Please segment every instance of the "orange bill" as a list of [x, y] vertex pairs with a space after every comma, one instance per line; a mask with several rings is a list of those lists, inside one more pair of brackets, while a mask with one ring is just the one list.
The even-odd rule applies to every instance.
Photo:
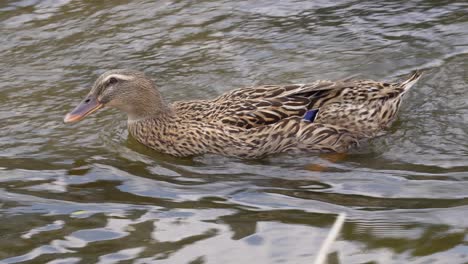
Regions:
[[76, 122], [80, 120], [94, 112], [99, 109], [103, 107], [103, 104], [98, 101], [94, 96], [89, 96], [81, 102], [75, 109], [67, 114], [64, 118], [64, 122], [67, 123]]

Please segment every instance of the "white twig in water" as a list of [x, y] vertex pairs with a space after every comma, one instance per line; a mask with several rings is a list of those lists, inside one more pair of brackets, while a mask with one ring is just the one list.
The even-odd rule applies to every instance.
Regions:
[[322, 264], [325, 262], [329, 249], [336, 238], [338, 234], [342, 227], [346, 217], [346, 213], [340, 213], [337, 218], [332, 227], [327, 237], [323, 243], [319, 251], [316, 259], [314, 263], [315, 264]]

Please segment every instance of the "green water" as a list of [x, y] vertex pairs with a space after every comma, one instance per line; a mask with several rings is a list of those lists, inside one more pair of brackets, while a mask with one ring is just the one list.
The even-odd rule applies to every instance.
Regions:
[[[266, 263], [312, 263], [338, 213], [347, 212], [347, 220], [331, 250], [337, 263], [468, 263], [468, 4], [464, 1], [321, 1], [290, 0], [280, 1], [99, 1], [68, 0], [54, 1], [24, 0], [0, 2], [0, 263]], [[185, 159], [178, 159], [152, 152], [128, 137], [123, 113], [106, 109], [77, 124], [63, 125], [63, 116], [81, 100], [99, 74], [112, 68], [130, 68], [144, 71], [155, 78], [165, 97], [170, 101], [213, 97], [231, 89], [247, 85], [309, 82], [319, 79], [338, 79], [356, 74], [378, 80], [399, 80], [415, 69], [425, 69], [425, 75], [407, 95], [397, 121], [387, 135], [364, 145], [358, 152], [338, 160], [326, 155], [282, 155], [254, 161], [241, 160], [211, 155]]]

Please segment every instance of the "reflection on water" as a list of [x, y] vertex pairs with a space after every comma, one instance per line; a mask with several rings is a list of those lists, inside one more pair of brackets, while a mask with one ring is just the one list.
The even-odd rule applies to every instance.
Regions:
[[[333, 246], [334, 258], [343, 263], [464, 263], [468, 260], [467, 231], [468, 196], [467, 91], [468, 75], [467, 4], [462, 1], [394, 1], [386, 3], [371, 1], [283, 1], [276, 3], [265, 1], [131, 1], [88, 2], [79, 0], [57, 1], [2, 1], [0, 8], [2, 43], [0, 47], [0, 123], [0, 263], [312, 263], [319, 247], [339, 212], [346, 212], [348, 217], [338, 240]], [[283, 155], [250, 161], [208, 155], [187, 159], [180, 159], [152, 152], [128, 137], [122, 113], [106, 110], [70, 127], [62, 124], [62, 116], [81, 99], [99, 73], [112, 68], [132, 68], [142, 70], [154, 76], [168, 100], [178, 100], [211, 97], [243, 85], [314, 81], [318, 79], [336, 79], [356, 74], [366, 78], [395, 80], [417, 68], [425, 68], [426, 74], [408, 95], [398, 120], [387, 136], [372, 141], [357, 153], [338, 158], [322, 155], [297, 156]]]

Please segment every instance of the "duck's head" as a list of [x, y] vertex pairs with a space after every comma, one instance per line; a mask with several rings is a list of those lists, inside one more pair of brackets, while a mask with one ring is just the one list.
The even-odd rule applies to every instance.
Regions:
[[64, 121], [66, 123], [78, 121], [105, 106], [119, 109], [127, 113], [129, 120], [137, 120], [157, 115], [162, 113], [168, 111], [166, 104], [163, 101], [153, 81], [142, 72], [130, 70], [111, 70], [102, 74], [95, 82], [91, 90], [81, 103], [73, 110], [65, 116]]

